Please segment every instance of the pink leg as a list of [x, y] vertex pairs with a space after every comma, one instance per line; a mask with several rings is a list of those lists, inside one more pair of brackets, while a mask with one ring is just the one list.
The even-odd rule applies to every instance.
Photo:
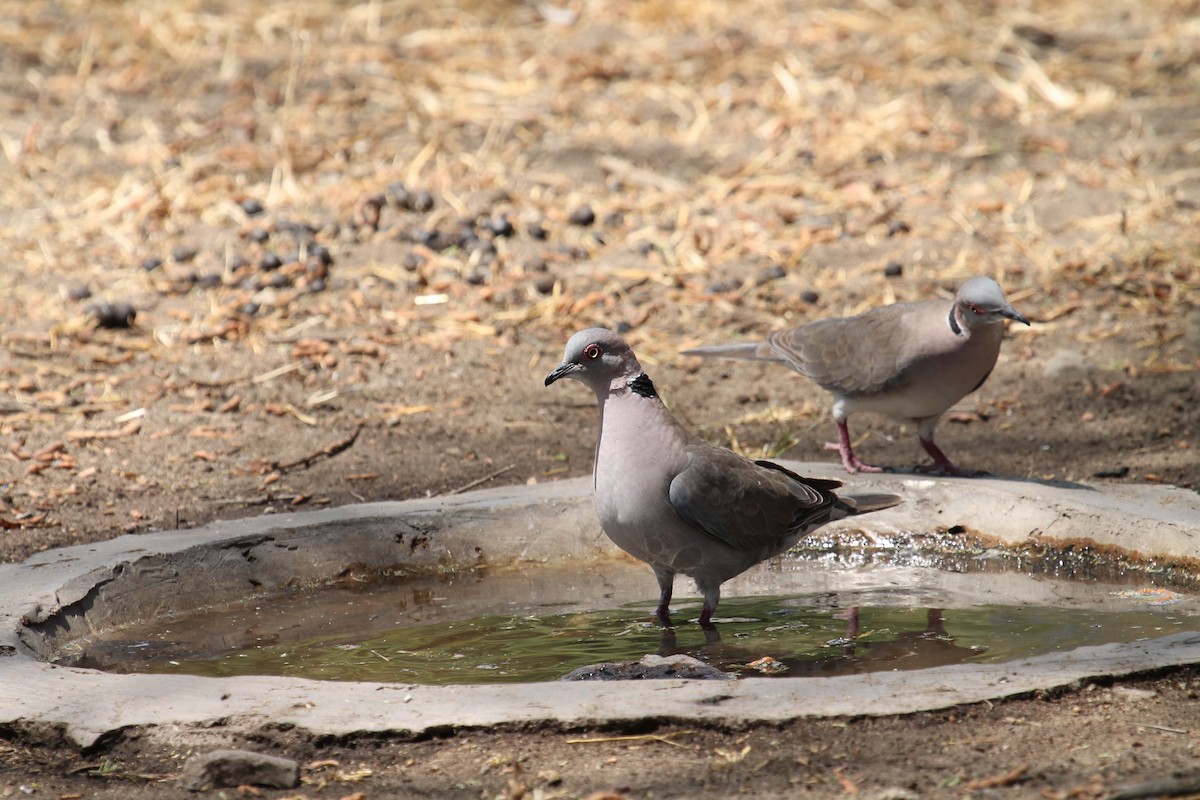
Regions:
[[715, 627], [711, 621], [712, 616], [715, 611], [715, 608], [710, 608], [706, 602], [702, 608], [701, 614], [698, 619], [698, 623], [701, 627], [706, 628]]
[[962, 469], [954, 464], [936, 444], [932, 437], [928, 438], [920, 437], [920, 441], [923, 447], [935, 462], [931, 469], [921, 471], [935, 471], [943, 474], [960, 477], [973, 477], [984, 473], [978, 471]]
[[826, 443], [824, 448], [839, 451], [844, 467], [848, 473], [853, 474], [857, 472], [872, 473], [880, 473], [884, 471], [882, 468], [866, 464], [857, 458], [853, 453], [847, 423], [843, 420], [836, 420], [839, 436], [839, 443]]

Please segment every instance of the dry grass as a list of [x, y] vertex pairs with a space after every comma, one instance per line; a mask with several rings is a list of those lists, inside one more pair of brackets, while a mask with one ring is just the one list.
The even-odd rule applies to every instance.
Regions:
[[[313, 398], [353, 386], [382, 349], [414, 344], [437, 351], [466, 336], [508, 345], [525, 335], [556, 348], [566, 332], [589, 323], [630, 325], [633, 344], [653, 364], [696, 342], [757, 333], [791, 321], [860, 311], [874, 304], [946, 294], [966, 275], [991, 273], [1038, 325], [1022, 335], [1017, 357], [1033, 356], [1041, 339], [1095, 349], [1107, 363], [1132, 369], [1192, 370], [1200, 364], [1196, 334], [1200, 208], [1200, 20], [1196, 2], [903, 3], [874, 0], [825, 7], [766, 0], [736, 4], [676, 0], [572, 2], [554, 10], [527, 3], [316, 2], [259, 4], [206, 0], [98, 3], [0, 2], [0, 200], [10, 263], [0, 274], [0, 341], [37, 368], [37, 381], [25, 380], [27, 361], [7, 365], [11, 411], [54, 412], [81, 385], [72, 367], [37, 360], [58, 353], [86, 366], [88, 404], [119, 395], [112, 387], [166, 366], [199, 382], [231, 379], [221, 368], [231, 350], [265, 359], [262, 373], [290, 359], [341, 370], [339, 384], [311, 387]], [[517, 225], [517, 236], [494, 239], [494, 258], [469, 248], [429, 248], [415, 237], [503, 213]], [[130, 301], [140, 313], [135, 334], [100, 334], [69, 290], [84, 284], [102, 299]], [[262, 287], [256, 263], [268, 247], [300, 256], [283, 286]], [[310, 293], [303, 262], [316, 244], [334, 253], [328, 292]], [[395, 182], [434, 193], [428, 213], [401, 208], [385, 194]], [[570, 225], [568, 216], [583, 203], [596, 209], [595, 226]], [[883, 266], [895, 260], [905, 267], [901, 280], [884, 279]], [[288, 239], [287, 224], [310, 223], [315, 233]], [[251, 218], [239, 203], [260, 200], [267, 213]], [[296, 347], [306, 337], [326, 341], [324, 353]], [[550, 231], [545, 243], [526, 235], [535, 221]], [[172, 263], [178, 246], [196, 250], [194, 261]], [[254, 227], [271, 232], [267, 245], [250, 241]], [[155, 271], [140, 266], [151, 255], [165, 260]], [[203, 272], [217, 277], [206, 289], [193, 282]]]

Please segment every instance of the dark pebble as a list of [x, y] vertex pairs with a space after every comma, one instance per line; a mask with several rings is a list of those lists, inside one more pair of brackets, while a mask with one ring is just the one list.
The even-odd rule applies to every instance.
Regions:
[[260, 268], [264, 271], [273, 271], [279, 269], [283, 263], [282, 259], [276, 254], [272, 252], [268, 252], [263, 255], [260, 264]]
[[607, 213], [602, 223], [606, 227], [618, 227], [623, 225], [625, 220], [625, 216], [624, 212], [618, 211]]
[[786, 276], [786, 271], [781, 265], [775, 264], [763, 269], [759, 274], [757, 281], [759, 285], [778, 280]]
[[312, 293], [316, 293], [324, 291], [326, 288], [326, 279], [318, 278], [308, 282], [307, 286], [307, 290]]
[[141, 267], [144, 271], [149, 272], [153, 271], [162, 266], [163, 260], [157, 256], [150, 256], [141, 261]]
[[298, 240], [308, 240], [313, 238], [317, 232], [317, 228], [308, 223], [284, 219], [276, 222], [275, 227], [278, 232], [289, 234]]
[[127, 303], [99, 303], [88, 306], [86, 311], [93, 316], [98, 327], [113, 329], [129, 328], [136, 318], [137, 313], [133, 306]]
[[67, 299], [74, 301], [80, 301], [92, 297], [92, 292], [87, 285], [81, 284], [70, 287], [65, 290], [65, 295]]
[[591, 233], [591, 238], [598, 244], [603, 245], [607, 243], [606, 237], [600, 231], [595, 231]]
[[280, 272], [275, 272], [266, 280], [266, 285], [272, 288], [280, 289], [285, 288], [291, 285], [291, 279], [286, 273]]
[[901, 234], [906, 234], [911, 232], [911, 227], [907, 222], [899, 220], [891, 220], [888, 225], [887, 236], [892, 237]]
[[1030, 25], [1022, 24], [1014, 26], [1013, 33], [1025, 39], [1038, 47], [1052, 47], [1058, 44], [1056, 33]]
[[548, 232], [540, 223], [532, 223], [525, 229], [529, 236], [536, 240], [543, 241], [548, 238]]
[[410, 208], [412, 197], [407, 188], [400, 182], [394, 182], [389, 184], [386, 190], [386, 195], [389, 201], [395, 206], [406, 209]]
[[231, 269], [235, 271], [244, 267], [248, 264], [247, 258], [239, 254], [236, 254], [231, 257], [229, 265]]
[[806, 290], [800, 293], [800, 298], [804, 303], [811, 304], [815, 304], [820, 301], [820, 296], [817, 292], [810, 290]]
[[204, 273], [196, 277], [196, 285], [202, 289], [213, 288], [222, 284], [222, 278], [219, 274], [213, 273]]
[[172, 249], [172, 259], [178, 263], [187, 263], [194, 259], [197, 254], [197, 249], [182, 245], [179, 245]]
[[582, 226], [591, 226], [595, 221], [595, 214], [593, 210], [590, 206], [585, 204], [573, 210], [568, 217], [571, 224]]
[[902, 276], [903, 270], [903, 266], [900, 262], [892, 261], [885, 266], [884, 273], [885, 277], [894, 278]]
[[316, 244], [308, 249], [308, 254], [311, 259], [318, 260], [327, 267], [332, 265], [334, 260], [331, 251], [323, 245]]
[[647, 258], [656, 248], [652, 242], [645, 241], [639, 244], [638, 249], [639, 254]]
[[256, 302], [251, 301], [245, 303], [238, 308], [238, 312], [247, 316], [254, 316], [260, 311], [260, 304]]
[[741, 281], [736, 278], [729, 278], [715, 281], [706, 287], [706, 293], [713, 294], [718, 294], [736, 291], [741, 285]]
[[515, 227], [505, 214], [488, 220], [484, 225], [485, 229], [489, 231], [496, 237], [505, 237], [512, 236], [515, 232]]
[[410, 272], [416, 272], [424, 262], [424, 259], [415, 253], [410, 252], [405, 255], [401, 265], [404, 269]]
[[467, 275], [466, 280], [468, 284], [477, 286], [485, 283], [488, 276], [487, 271], [482, 269], [476, 269]]
[[534, 283], [535, 289], [540, 293], [546, 295], [552, 292], [557, 281], [553, 275], [547, 274], [536, 279]]
[[328, 269], [327, 265], [317, 259], [310, 258], [306, 265], [306, 274], [310, 280], [315, 279], [324, 279], [328, 277]]
[[1118, 468], [1098, 471], [1094, 473], [1092, 477], [1097, 478], [1110, 478], [1117, 479], [1126, 477], [1130, 473], [1130, 468], [1127, 466], [1123, 466]]
[[635, 328], [632, 324], [624, 320], [620, 320], [616, 326], [616, 332], [621, 335], [625, 335], [631, 332]]
[[263, 213], [265, 209], [262, 203], [258, 200], [254, 198], [245, 198], [240, 204], [243, 211], [250, 216], [255, 216]]
[[269, 238], [270, 234], [266, 229], [257, 227], [250, 230], [247, 237], [253, 242], [261, 244], [266, 242]]
[[412, 209], [419, 212], [427, 212], [433, 209], [435, 202], [432, 193], [427, 190], [421, 190], [412, 198]]

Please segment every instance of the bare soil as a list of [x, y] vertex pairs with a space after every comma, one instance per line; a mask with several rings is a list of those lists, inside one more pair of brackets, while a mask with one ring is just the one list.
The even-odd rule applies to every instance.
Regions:
[[[0, 558], [16, 562], [39, 550], [231, 517], [587, 474], [595, 435], [594, 403], [577, 388], [541, 387], [571, 331], [596, 324], [625, 330], [677, 414], [711, 438], [750, 453], [835, 461], [820, 446], [834, 434], [822, 392], [783, 368], [679, 358], [679, 350], [893, 301], [947, 296], [970, 274], [994, 275], [1033, 326], [1012, 331], [992, 379], [946, 418], [938, 441], [960, 463], [1004, 476], [1200, 486], [1200, 239], [1200, 8], [1194, 1], [997, 4], [713, 2], [471, 3], [232, 3], [227, 0], [102, 3], [0, 1], [0, 199], [8, 260], [0, 275], [0, 427], [8, 453], [0, 475]], [[1187, 669], [1059, 694], [898, 718], [803, 721], [728, 732], [649, 720], [637, 731], [447, 731], [445, 738], [318, 740], [294, 730], [229, 731], [228, 743], [313, 762], [299, 791], [261, 790], [263, 797], [584, 797], [604, 789], [628, 797], [1092, 797], [1197, 766], [1199, 672]], [[0, 730], [0, 797], [184, 797], [173, 781], [185, 755], [130, 731], [81, 754], [50, 730]], [[909, 470], [923, 458], [912, 431], [888, 419], [853, 419], [861, 457]]]

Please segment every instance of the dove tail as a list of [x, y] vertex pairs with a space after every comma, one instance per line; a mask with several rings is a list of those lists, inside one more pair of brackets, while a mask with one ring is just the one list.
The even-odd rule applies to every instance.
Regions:
[[721, 344], [702, 346], [682, 351], [681, 355], [747, 360], [777, 361], [781, 360], [768, 343], [763, 342]]
[[902, 501], [900, 497], [896, 495], [883, 493], [874, 494], [844, 495], [838, 497], [839, 504], [845, 505], [853, 516], [881, 510], [899, 505]]

